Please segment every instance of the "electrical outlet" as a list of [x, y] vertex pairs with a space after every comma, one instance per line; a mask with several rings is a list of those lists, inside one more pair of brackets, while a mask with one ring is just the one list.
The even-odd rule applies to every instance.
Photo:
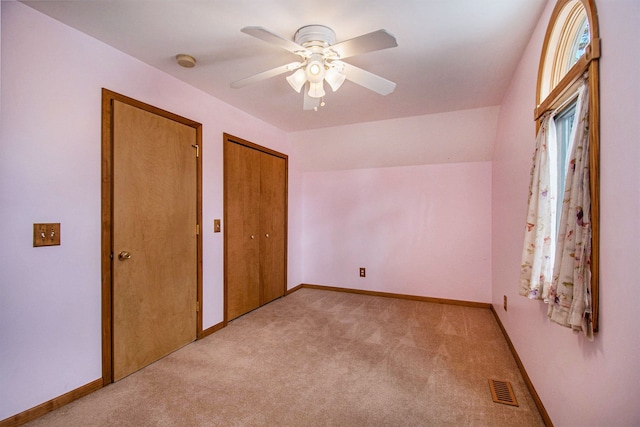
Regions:
[[366, 270], [365, 268], [361, 268], [360, 267], [359, 272], [360, 277], [366, 277]]
[[221, 223], [220, 219], [214, 219], [214, 233], [219, 233], [221, 230]]
[[507, 297], [505, 294], [503, 297], [503, 306], [505, 311], [507, 311]]

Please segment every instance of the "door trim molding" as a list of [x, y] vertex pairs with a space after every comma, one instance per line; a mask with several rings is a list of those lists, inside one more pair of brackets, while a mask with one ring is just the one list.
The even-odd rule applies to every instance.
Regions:
[[[202, 230], [202, 124], [167, 111], [103, 88], [102, 93], [102, 123], [101, 174], [101, 272], [102, 316], [102, 381], [105, 386], [113, 381], [112, 326], [112, 297], [113, 293], [112, 264], [112, 250], [113, 230], [112, 226], [113, 208], [113, 146], [112, 142], [113, 120], [113, 101], [116, 100], [143, 110], [194, 128], [196, 132], [196, 143], [199, 147], [199, 155], [196, 160], [196, 172], [197, 188], [196, 193], [197, 203], [196, 214], [197, 222]], [[196, 340], [202, 333], [202, 231], [197, 236], [197, 288], [196, 292], [198, 307], [196, 318]]]
[[[285, 163], [285, 176], [284, 189], [285, 193], [284, 222], [284, 273], [283, 296], [287, 295], [288, 251], [288, 155], [243, 139], [224, 132], [223, 135], [223, 165], [226, 165], [226, 147], [228, 143], [234, 143], [284, 159]], [[227, 229], [226, 224], [228, 223], [226, 203], [223, 208], [224, 239], [223, 260], [223, 321], [221, 327], [226, 327], [229, 321], [228, 316], [228, 311], [227, 290], [228, 286], [227, 279], [227, 264], [228, 260], [227, 256], [228, 252], [227, 247]], [[226, 193], [227, 189], [226, 176], [223, 166], [223, 200], [226, 201]]]

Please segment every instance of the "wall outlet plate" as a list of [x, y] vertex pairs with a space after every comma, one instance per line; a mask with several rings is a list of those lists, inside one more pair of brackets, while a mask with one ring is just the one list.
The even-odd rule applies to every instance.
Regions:
[[362, 268], [359, 269], [359, 273], [360, 277], [366, 277], [366, 269], [362, 267]]
[[35, 247], [60, 245], [60, 223], [33, 223], [33, 246]]

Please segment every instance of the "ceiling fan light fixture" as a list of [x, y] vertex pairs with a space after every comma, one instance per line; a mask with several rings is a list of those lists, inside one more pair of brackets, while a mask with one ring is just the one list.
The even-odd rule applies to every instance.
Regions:
[[335, 93], [340, 88], [346, 79], [381, 95], [388, 95], [394, 91], [396, 84], [377, 75], [342, 61], [342, 59], [365, 53], [398, 46], [395, 37], [383, 29], [375, 31], [338, 43], [332, 29], [322, 25], [308, 25], [298, 29], [292, 41], [258, 26], [242, 27], [241, 32], [282, 48], [300, 57], [299, 62], [292, 62], [230, 83], [232, 88], [240, 88], [252, 83], [287, 73], [287, 81], [296, 92], [304, 92], [303, 110], [311, 110], [324, 105], [323, 99], [325, 95], [324, 84], [325, 79]]
[[317, 83], [312, 82], [310, 83], [310, 87], [308, 93], [309, 96], [313, 98], [321, 98], [325, 96], [325, 91], [323, 87], [323, 83], [321, 79], [321, 81]]
[[306, 82], [306, 74], [303, 69], [299, 69], [292, 74], [286, 77], [287, 81], [296, 92], [300, 93], [302, 88]]
[[317, 63], [311, 63], [309, 67], [309, 71], [312, 76], [316, 76], [320, 74], [321, 70], [321, 65]]
[[325, 75], [325, 79], [335, 93], [339, 89], [346, 79], [346, 75], [338, 71], [334, 68], [330, 68]]
[[317, 83], [321, 82], [324, 78], [325, 74], [324, 57], [320, 54], [312, 54], [309, 58], [306, 69], [306, 78], [312, 83]]

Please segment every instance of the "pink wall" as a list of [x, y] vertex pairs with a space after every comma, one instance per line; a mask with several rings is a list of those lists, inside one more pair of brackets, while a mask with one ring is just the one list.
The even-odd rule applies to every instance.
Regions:
[[[493, 302], [553, 422], [558, 426], [623, 426], [640, 425], [640, 408], [637, 403], [640, 392], [640, 342], [638, 302], [640, 298], [640, 221], [640, 85], [638, 81], [639, 59], [637, 30], [640, 23], [640, 3], [635, 0], [597, 0], [602, 42], [601, 75], [601, 281], [601, 330], [591, 342], [547, 321], [545, 304], [518, 296], [519, 267], [535, 128], [532, 116], [538, 65], [544, 34], [555, 0], [550, 0], [523, 57], [502, 105], [493, 163], [493, 281], [492, 294]], [[509, 312], [504, 312], [501, 307], [503, 294], [509, 297]]]
[[[303, 175], [302, 240], [303, 279], [307, 283], [442, 298], [484, 302], [490, 302], [491, 196], [491, 162], [465, 163], [317, 172], [308, 172]], [[366, 267], [367, 278], [358, 277], [360, 267]]]
[[[18, 2], [2, 2], [1, 46], [2, 82], [1, 104], [2, 118], [0, 154], [0, 270], [0, 420], [70, 391], [101, 377], [101, 271], [100, 260], [101, 198], [100, 194], [101, 88], [106, 88], [200, 122], [203, 126], [203, 248], [204, 328], [222, 321], [223, 271], [222, 234], [213, 234], [213, 219], [222, 217], [222, 133], [227, 132], [286, 153], [291, 150], [285, 133], [114, 49], [41, 14]], [[295, 159], [290, 159], [290, 179], [293, 183], [290, 196], [290, 265], [297, 266], [299, 218], [299, 188]], [[61, 247], [32, 248], [32, 224], [36, 222], [62, 222]], [[290, 283], [300, 284], [299, 268], [293, 266], [289, 273]]]
[[315, 129], [291, 133], [290, 135], [296, 157], [302, 169], [306, 171], [315, 171], [349, 169], [356, 169], [448, 163], [461, 163], [491, 161], [500, 106], [486, 107], [433, 114]]

